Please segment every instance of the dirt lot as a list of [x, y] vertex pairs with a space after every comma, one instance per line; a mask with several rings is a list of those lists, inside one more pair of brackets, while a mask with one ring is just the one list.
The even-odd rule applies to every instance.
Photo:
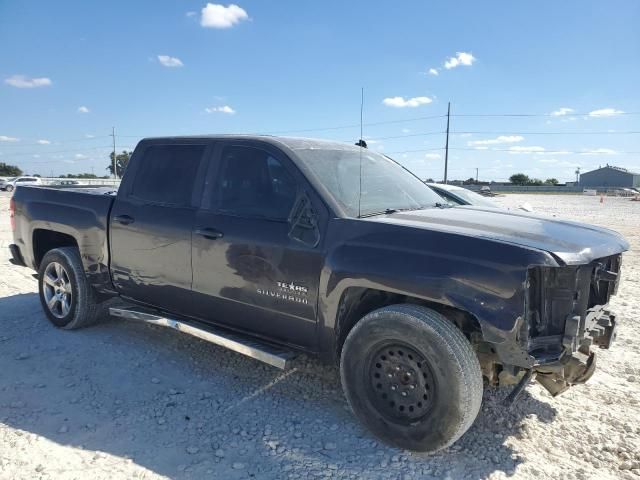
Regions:
[[539, 195], [509, 195], [498, 200], [509, 207], [527, 201], [538, 211], [617, 229], [629, 239], [633, 249], [623, 258], [624, 280], [613, 306], [622, 322], [614, 349], [599, 354], [599, 368], [590, 382], [554, 400], [537, 384], [531, 385], [511, 411], [505, 411], [500, 403], [507, 391], [486, 391], [482, 410], [472, 429], [451, 448], [429, 458], [390, 448], [376, 442], [350, 414], [340, 388], [337, 370], [303, 357], [284, 373], [223, 349], [150, 326], [110, 319], [88, 330], [70, 332], [55, 330], [46, 320], [40, 308], [31, 271], [9, 265], [7, 246], [10, 240], [7, 193], [0, 195], [0, 479], [67, 478], [312, 478], [493, 478], [640, 479], [640, 203], [610, 197], [601, 205], [596, 197]]

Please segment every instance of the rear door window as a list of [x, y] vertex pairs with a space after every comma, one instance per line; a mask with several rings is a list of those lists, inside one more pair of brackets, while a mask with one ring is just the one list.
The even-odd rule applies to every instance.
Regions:
[[146, 148], [138, 166], [134, 182], [131, 191], [131, 196], [146, 202], [181, 206], [185, 206], [190, 204], [198, 170], [205, 150], [206, 145], [191, 145], [152, 145]]

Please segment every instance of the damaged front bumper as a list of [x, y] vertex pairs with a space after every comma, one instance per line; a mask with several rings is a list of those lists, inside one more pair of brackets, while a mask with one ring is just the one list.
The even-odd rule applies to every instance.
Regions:
[[565, 349], [561, 357], [555, 362], [539, 365], [534, 368], [536, 375], [536, 380], [554, 396], [561, 394], [573, 385], [584, 383], [590, 379], [596, 369], [596, 354], [592, 347], [609, 349], [616, 337], [616, 315], [603, 308], [596, 308], [588, 311], [584, 324], [580, 321], [580, 317], [575, 317], [568, 321], [563, 342]]
[[515, 384], [533, 377], [554, 396], [566, 391], [570, 386], [586, 382], [593, 375], [596, 365], [596, 348], [610, 348], [615, 339], [617, 322], [616, 317], [608, 308], [609, 300], [617, 291], [620, 280], [621, 254], [593, 261], [589, 264], [558, 267], [531, 267], [525, 286], [526, 296], [524, 315], [518, 318], [513, 329], [506, 332], [483, 329], [483, 339], [491, 345], [489, 349], [479, 350], [478, 354], [484, 375], [491, 385]]

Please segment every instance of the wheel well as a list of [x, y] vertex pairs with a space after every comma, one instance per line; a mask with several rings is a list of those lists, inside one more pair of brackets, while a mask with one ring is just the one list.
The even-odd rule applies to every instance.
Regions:
[[33, 245], [34, 259], [36, 264], [36, 268], [38, 268], [42, 259], [47, 252], [53, 249], [61, 247], [78, 247], [76, 239], [70, 235], [54, 231], [42, 229], [36, 229], [33, 233]]
[[339, 360], [344, 341], [351, 330], [360, 319], [369, 313], [380, 308], [391, 305], [405, 303], [420, 305], [430, 308], [440, 313], [457, 326], [470, 341], [474, 341], [474, 336], [482, 332], [478, 321], [472, 314], [456, 308], [414, 297], [380, 290], [356, 287], [350, 287], [343, 294], [339, 308], [336, 323], [336, 336], [337, 356]]

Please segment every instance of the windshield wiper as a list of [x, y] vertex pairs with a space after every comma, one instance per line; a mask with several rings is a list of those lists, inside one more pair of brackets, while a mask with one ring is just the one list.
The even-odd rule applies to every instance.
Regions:
[[396, 213], [396, 212], [400, 211], [400, 209], [396, 209], [388, 208], [386, 210], [362, 214], [357, 218], [364, 218], [381, 215], [388, 214]]
[[387, 214], [391, 214], [399, 212], [414, 211], [421, 210], [428, 207], [418, 206], [420, 207], [398, 208], [388, 208], [383, 211], [374, 212], [362, 214], [357, 218], [364, 218], [374, 216]]

